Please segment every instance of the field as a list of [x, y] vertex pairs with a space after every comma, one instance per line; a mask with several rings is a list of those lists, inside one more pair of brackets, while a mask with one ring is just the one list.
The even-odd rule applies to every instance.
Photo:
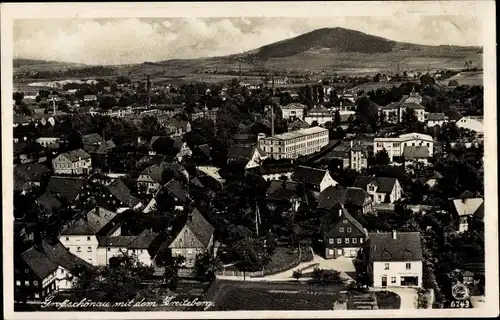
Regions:
[[[332, 310], [334, 302], [339, 299], [341, 287], [333, 286], [324, 287], [291, 283], [246, 282], [226, 281], [219, 281], [216, 286], [215, 306], [214, 310], [220, 311], [241, 310]], [[212, 300], [209, 296], [206, 300]]]
[[483, 79], [483, 72], [481, 71], [476, 71], [472, 72], [462, 72], [448, 79], [439, 82], [443, 85], [447, 86], [450, 80], [454, 80], [458, 81], [459, 85], [467, 85], [471, 86], [476, 85], [482, 86], [484, 82]]

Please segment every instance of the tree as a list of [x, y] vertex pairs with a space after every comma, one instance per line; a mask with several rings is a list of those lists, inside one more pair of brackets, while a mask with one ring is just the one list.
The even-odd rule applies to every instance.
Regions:
[[374, 161], [375, 161], [375, 164], [382, 165], [388, 165], [390, 162], [390, 158], [387, 151], [384, 149], [376, 153]]
[[335, 127], [339, 127], [341, 124], [341, 118], [339, 110], [336, 110], [334, 117], [334, 125]]
[[312, 120], [311, 127], [319, 126], [318, 125], [318, 121], [314, 120], [313, 122]]
[[178, 255], [173, 256], [171, 250], [167, 248], [163, 250], [158, 253], [156, 261], [158, 266], [165, 268], [163, 276], [164, 283], [169, 289], [173, 290], [177, 289], [179, 277], [178, 273], [185, 261], [185, 257]]
[[342, 284], [342, 279], [340, 275], [340, 272], [336, 270], [330, 269], [324, 270], [326, 269], [314, 268], [312, 275], [313, 281], [324, 286], [328, 285], [329, 284], [334, 284], [338, 285]]
[[114, 97], [108, 96], [104, 96], [99, 103], [98, 107], [104, 110], [108, 110], [112, 108], [117, 105], [116, 99]]
[[296, 281], [300, 281], [299, 280], [302, 276], [302, 270], [294, 270], [292, 275], [295, 280], [296, 278]]
[[177, 154], [177, 150], [174, 145], [174, 141], [170, 137], [164, 136], [166, 137], [160, 137], [153, 142], [152, 146], [153, 152], [154, 150], [157, 154], [168, 155], [175, 155]]
[[13, 100], [14, 100], [16, 105], [20, 105], [21, 104], [24, 97], [24, 93], [22, 92], [14, 92], [13, 95]]
[[356, 115], [356, 119], [362, 123], [368, 124], [372, 129], [372, 130], [376, 130], [377, 126], [378, 118], [378, 110], [374, 103], [367, 97], [360, 97], [357, 102]]
[[201, 279], [209, 282], [215, 279], [215, 273], [221, 269], [222, 265], [220, 261], [217, 257], [214, 257], [210, 250], [208, 250], [196, 256], [194, 269], [197, 276]]
[[456, 80], [451, 80], [448, 82], [448, 86], [450, 87], [455, 86], [459, 86], [459, 82]]

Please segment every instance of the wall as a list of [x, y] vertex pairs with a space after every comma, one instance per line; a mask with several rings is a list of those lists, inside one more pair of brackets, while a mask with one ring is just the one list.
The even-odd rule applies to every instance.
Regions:
[[71, 273], [63, 267], [59, 266], [56, 277], [57, 278], [56, 285], [56, 289], [59, 290], [64, 290], [71, 289], [73, 286], [72, 281], [68, 279], [71, 275]]
[[[401, 286], [401, 276], [418, 276], [418, 286], [421, 287], [422, 285], [422, 261], [403, 261], [405, 262], [393, 261], [389, 262], [389, 270], [385, 270], [385, 262], [375, 261], [373, 264], [372, 274], [374, 287], [382, 287], [381, 280], [382, 276], [387, 276], [387, 286], [392, 286], [397, 287]], [[406, 264], [407, 262], [411, 263], [411, 270], [406, 270]], [[391, 283], [391, 277], [396, 277], [396, 283], [394, 284]]]
[[[93, 235], [61, 235], [59, 238], [60, 242], [72, 253], [89, 263], [93, 265], [98, 265], [98, 255], [97, 251], [98, 243], [97, 238]], [[78, 251], [78, 247], [80, 247], [80, 251]], [[87, 238], [90, 237], [90, 240]]]
[[321, 192], [325, 189], [330, 186], [335, 186], [339, 184], [334, 180], [333, 179], [327, 171], [323, 179], [320, 184], [320, 192]]

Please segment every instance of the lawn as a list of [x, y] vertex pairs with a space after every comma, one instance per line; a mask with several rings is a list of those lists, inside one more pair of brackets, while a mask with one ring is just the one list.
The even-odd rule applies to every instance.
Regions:
[[377, 291], [379, 292], [375, 292], [376, 299], [379, 307], [379, 309], [400, 309], [401, 303], [401, 299], [399, 295], [393, 292], [387, 291]]
[[340, 287], [335, 286], [327, 288], [319, 288], [314, 286], [289, 283], [276, 283], [246, 282], [226, 281], [218, 286], [217, 290], [217, 294], [214, 298], [215, 302], [215, 306], [213, 310], [221, 311], [244, 310], [332, 310], [334, 302], [340, 297]]
[[272, 274], [280, 272], [292, 268], [299, 258], [299, 254], [298, 250], [292, 248], [282, 247], [276, 247], [270, 261], [264, 268], [266, 274]]

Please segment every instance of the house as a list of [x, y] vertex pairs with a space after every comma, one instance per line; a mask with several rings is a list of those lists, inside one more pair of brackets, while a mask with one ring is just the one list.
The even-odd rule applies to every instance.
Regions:
[[179, 136], [172, 138], [174, 142], [174, 148], [178, 151], [175, 157], [180, 163], [184, 157], [187, 156], [188, 157], [192, 156], [192, 152], [187, 143], [188, 142], [183, 141], [183, 138]]
[[425, 108], [421, 105], [417, 103], [411, 102], [394, 102], [384, 106], [378, 107], [379, 113], [383, 118], [385, 122], [390, 123], [399, 123], [403, 122], [404, 114], [408, 112], [413, 112], [419, 122], [425, 122]]
[[37, 244], [26, 250], [14, 259], [14, 299], [17, 301], [43, 301], [55, 291], [68, 289], [72, 288], [71, 276], [71, 271], [78, 265], [89, 268], [92, 266], [65, 249], [60, 242], [50, 243], [46, 240], [42, 240], [41, 244]]
[[403, 154], [403, 158], [405, 166], [409, 165], [415, 162], [419, 162], [425, 164], [423, 165], [427, 165], [430, 157], [428, 148], [425, 146], [406, 146], [404, 149]]
[[232, 144], [230, 148], [227, 157], [227, 161], [228, 163], [232, 162], [241, 161], [245, 164], [245, 169], [249, 169], [259, 167], [263, 161], [267, 158], [266, 154], [261, 148], [254, 144], [253, 146], [236, 145]]
[[271, 210], [275, 210], [277, 208], [291, 208], [295, 212], [297, 211], [300, 205], [300, 200], [301, 198], [299, 188], [300, 188], [300, 184], [296, 182], [284, 180], [271, 180], [266, 191], [266, 204]]
[[36, 139], [36, 142], [42, 146], [42, 147], [52, 149], [58, 149], [60, 145], [60, 138], [56, 137], [40, 137]]
[[197, 255], [210, 249], [213, 245], [213, 238], [214, 228], [195, 207], [188, 215], [185, 223], [181, 229], [176, 234], [172, 241], [168, 245], [168, 247], [171, 251], [173, 256], [181, 256], [185, 257], [184, 268], [194, 268], [195, 260]]
[[484, 199], [480, 197], [476, 197], [471, 193], [465, 192], [456, 199], [452, 199], [452, 208], [454, 209], [453, 213], [458, 219], [458, 232], [464, 232], [469, 231], [475, 220], [482, 221], [484, 218]]
[[333, 115], [331, 111], [327, 109], [323, 108], [314, 108], [309, 111], [308, 111], [306, 116], [304, 116], [304, 121], [310, 125], [314, 125], [313, 124], [315, 121], [319, 126], [323, 126], [325, 123], [334, 121], [333, 120]]
[[425, 185], [429, 186], [430, 190], [431, 189], [437, 184], [438, 180], [442, 178], [443, 177], [442, 174], [436, 171], [433, 171], [428, 177], [426, 181], [425, 180]]
[[33, 187], [40, 187], [43, 180], [49, 177], [50, 173], [50, 169], [45, 166], [41, 164], [19, 164], [14, 166], [14, 191], [23, 192], [27, 191]]
[[286, 163], [282, 164], [281, 163], [273, 164], [265, 163], [259, 167], [260, 173], [265, 180], [268, 181], [275, 180], [279, 180], [285, 177], [290, 180], [295, 168], [295, 166], [290, 163]]
[[465, 116], [456, 121], [456, 126], [459, 128], [467, 129], [475, 132], [477, 136], [482, 136], [484, 133], [484, 128], [483, 117], [481, 116]]
[[167, 121], [164, 126], [167, 131], [167, 132], [171, 137], [184, 135], [186, 133], [191, 131], [191, 125], [189, 121], [182, 121], [172, 118]]
[[103, 265], [102, 256], [98, 255], [98, 250], [99, 242], [97, 236], [116, 236], [121, 235], [121, 227], [117, 220], [118, 214], [97, 206], [83, 215], [82, 217], [67, 224], [60, 233], [59, 240], [70, 252], [76, 255], [83, 260], [93, 265]]
[[258, 139], [257, 135], [253, 134], [252, 134], [238, 133], [240, 134], [235, 134], [231, 136], [232, 142], [233, 140], [234, 145], [247, 146], [254, 146]]
[[306, 107], [305, 105], [298, 103], [290, 103], [290, 104], [283, 106], [281, 106], [282, 114], [283, 119], [289, 119], [293, 120], [297, 119], [302, 120], [304, 115], [304, 111]]
[[84, 186], [88, 183], [88, 179], [84, 177], [78, 177], [56, 176], [51, 176], [45, 192], [49, 192], [58, 199], [62, 199], [68, 203], [72, 203], [77, 200], [84, 192]]
[[82, 137], [83, 149], [86, 152], [92, 155], [107, 155], [112, 149], [116, 147], [116, 146], [112, 140], [105, 141], [100, 135], [94, 133], [92, 134], [86, 135]]
[[328, 187], [321, 192], [318, 201], [317, 209], [330, 211], [337, 206], [341, 206], [354, 213], [367, 213], [373, 211], [372, 199], [364, 189], [349, 187], [345, 189], [342, 187], [337, 185]]
[[367, 243], [364, 258], [373, 287], [377, 288], [396, 287], [422, 287], [423, 272], [422, 259], [423, 261], [422, 250], [421, 237], [419, 232], [399, 232], [394, 231], [383, 233], [370, 233]]
[[401, 186], [399, 182], [396, 178], [378, 177], [368, 176], [361, 176], [356, 178], [353, 187], [360, 188], [366, 191], [372, 198], [374, 204], [383, 203], [389, 203], [391, 204], [402, 198], [403, 191]]
[[52, 160], [53, 169], [55, 174], [64, 174], [77, 175], [88, 174], [92, 167], [91, 155], [81, 149], [78, 149], [67, 152], [59, 154], [56, 158]]
[[95, 95], [84, 95], [84, 97], [83, 101], [97, 101], [97, 96]]
[[335, 186], [338, 184], [331, 176], [328, 170], [324, 170], [310, 167], [302, 166], [298, 166], [292, 175], [292, 180], [301, 183], [308, 188], [309, 188], [318, 195], [325, 189], [330, 186]]
[[410, 146], [426, 146], [429, 152], [429, 156], [432, 157], [434, 149], [434, 141], [432, 137], [428, 135], [419, 133], [410, 133], [406, 134], [403, 134], [397, 137], [374, 137], [373, 149], [374, 155], [384, 150], [388, 153], [389, 158], [391, 162], [395, 160], [395, 158], [400, 158], [403, 154], [405, 147]]
[[51, 212], [62, 207], [62, 204], [58, 198], [51, 192], [50, 191], [46, 191], [34, 201], [41, 206], [46, 210], [49, 212]]
[[427, 116], [427, 124], [426, 122], [427, 127], [431, 128], [437, 126], [441, 127], [446, 121], [446, 118], [444, 113], [428, 113]]
[[173, 172], [175, 177], [180, 180], [185, 179], [189, 179], [189, 175], [185, 168], [182, 165], [173, 163], [162, 162], [160, 165], [153, 165], [146, 168], [139, 176], [137, 180], [137, 185], [138, 189], [143, 189], [146, 194], [154, 193], [159, 190], [162, 186], [164, 182], [162, 176], [164, 171], [168, 169]]
[[344, 257], [355, 258], [358, 254], [363, 246], [368, 234], [367, 232], [357, 220], [349, 214], [347, 210], [341, 205], [336, 205], [334, 209], [321, 218], [321, 225], [322, 235], [324, 242], [326, 259]]
[[156, 192], [154, 196], [144, 208], [143, 211], [145, 213], [151, 212], [164, 204], [174, 206], [170, 209], [178, 209], [182, 210], [189, 199], [188, 197], [188, 193], [185, 187], [175, 179], [171, 179], [170, 181], [166, 183], [163, 187]]
[[139, 209], [142, 205], [141, 200], [136, 197], [132, 195], [130, 190], [125, 184], [122, 179], [116, 179], [107, 184], [105, 189], [108, 193], [108, 197], [104, 196], [102, 198], [106, 200], [109, 204], [111, 204], [115, 207], [119, 208], [120, 211], [124, 209]]
[[98, 245], [97, 249], [99, 265], [108, 265], [111, 258], [124, 254], [132, 255], [136, 256], [138, 260], [148, 266], [153, 266], [154, 264], [153, 260], [149, 253], [149, 248], [152, 242], [154, 241], [158, 234], [149, 229], [144, 229], [139, 235], [125, 236], [119, 234], [107, 235], [97, 235]]
[[422, 96], [418, 93], [420, 92], [416, 92], [414, 87], [413, 86], [412, 91], [409, 96], [410, 97], [404, 98], [403, 102], [404, 101], [406, 103], [410, 103], [421, 104], [423, 100]]

